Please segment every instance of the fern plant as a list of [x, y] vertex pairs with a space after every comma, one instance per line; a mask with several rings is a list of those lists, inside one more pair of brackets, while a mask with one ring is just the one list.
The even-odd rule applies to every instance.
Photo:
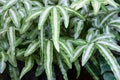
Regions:
[[[120, 40], [120, 20], [119, 16], [120, 8], [119, 4], [120, 4], [119, 0], [118, 1], [110, 0], [0, 0], [0, 57], [0, 72], [1, 74], [6, 71], [9, 73], [11, 80], [21, 80], [26, 73], [30, 71], [37, 62], [37, 67], [35, 73], [36, 77], [40, 76], [45, 71], [48, 80], [56, 80], [56, 74], [54, 70], [54, 65], [60, 68], [61, 73], [63, 76], [64, 80], [68, 80], [67, 70], [72, 69], [72, 65], [74, 65], [77, 71], [77, 75], [76, 78], [78, 78], [80, 74], [80, 70], [81, 66], [85, 67], [88, 72], [90, 73], [94, 80], [120, 80], [120, 62], [119, 58], [120, 48], [119, 44]], [[25, 65], [22, 70], [19, 70], [17, 62], [19, 61], [23, 62]]]

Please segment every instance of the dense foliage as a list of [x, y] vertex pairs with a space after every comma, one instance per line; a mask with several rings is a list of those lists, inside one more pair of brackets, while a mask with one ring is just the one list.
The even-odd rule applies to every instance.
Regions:
[[[20, 80], [27, 72], [31, 70], [35, 63], [38, 65], [35, 73], [36, 77], [41, 75], [44, 71], [46, 72], [47, 80], [56, 80], [54, 69], [54, 65], [57, 65], [59, 67], [64, 79], [64, 80], [68, 80], [67, 73], [68, 69], [72, 69], [72, 65], [74, 65], [77, 71], [77, 75], [76, 78], [78, 78], [80, 74], [80, 69], [81, 65], [86, 68], [87, 71], [93, 76], [94, 80], [120, 80], [120, 64], [119, 66], [120, 58], [119, 59], [120, 51], [120, 19], [119, 15], [120, 9], [119, 5], [120, 1], [119, 0], [113, 1], [115, 0], [0, 0], [0, 72], [1, 74], [6, 70], [11, 78], [11, 80]], [[18, 68], [17, 61], [22, 61], [25, 65], [21, 72]]]

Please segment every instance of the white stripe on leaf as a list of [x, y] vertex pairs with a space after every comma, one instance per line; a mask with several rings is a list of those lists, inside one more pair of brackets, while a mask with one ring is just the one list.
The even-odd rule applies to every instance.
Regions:
[[58, 11], [56, 7], [54, 7], [52, 11], [51, 17], [52, 31], [52, 36], [53, 42], [55, 47], [58, 52], [60, 51], [59, 48], [59, 43], [60, 29], [60, 16]]
[[93, 52], [95, 47], [94, 48], [94, 43], [92, 43], [88, 45], [87, 46], [84, 50], [82, 57], [82, 66], [84, 66], [92, 55]]
[[46, 7], [45, 9], [41, 14], [39, 19], [38, 28], [40, 30], [42, 26], [43, 28], [43, 24], [44, 25], [47, 18], [50, 12], [50, 11], [53, 7], [51, 5], [50, 7]]
[[30, 55], [30, 58], [29, 56], [27, 60], [26, 58], [25, 65], [25, 66], [22, 70], [21, 74], [20, 75], [20, 79], [29, 71], [31, 70], [34, 64], [34, 61], [32, 57]]
[[116, 79], [119, 80], [120, 80], [120, 67], [116, 59], [107, 47], [103, 46], [99, 44], [96, 44], [101, 54], [105, 59], [109, 65], [112, 71], [115, 76]]
[[90, 3], [92, 3], [92, 6], [94, 10], [94, 14], [96, 15], [99, 11], [101, 4], [99, 1], [95, 0], [94, 0]]
[[11, 53], [14, 55], [15, 55], [15, 28], [14, 27], [10, 27], [8, 31], [8, 38], [10, 46]]
[[67, 28], [69, 24], [69, 17], [68, 13], [63, 7], [59, 6], [56, 6], [59, 8], [64, 20], [65, 29], [66, 28]]
[[53, 56], [53, 45], [51, 41], [48, 41], [46, 47], [46, 49], [44, 55], [44, 64], [45, 70], [47, 77], [48, 80], [53, 80], [52, 72], [52, 68]]
[[9, 9], [10, 16], [13, 22], [16, 27], [20, 27], [20, 18], [18, 13], [17, 10], [13, 9]]
[[81, 46], [79, 46], [75, 49], [73, 53], [73, 57], [71, 58], [71, 62], [73, 62], [77, 60], [78, 58], [79, 56], [80, 58], [81, 53], [82, 55], [83, 49], [87, 46], [85, 45]]

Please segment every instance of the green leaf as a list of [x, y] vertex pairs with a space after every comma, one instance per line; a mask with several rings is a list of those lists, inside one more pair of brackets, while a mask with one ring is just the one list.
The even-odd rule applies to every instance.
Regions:
[[84, 66], [92, 55], [95, 47], [94, 43], [90, 43], [92, 44], [88, 44], [87, 46], [84, 50], [82, 57], [82, 66]]
[[92, 40], [92, 42], [94, 42], [100, 40], [111, 38], [115, 38], [116, 37], [112, 34], [104, 34], [106, 35], [103, 34], [101, 35], [99, 35]]
[[120, 24], [111, 24], [110, 26], [117, 27], [115, 28], [120, 29]]
[[69, 49], [66, 45], [66, 44], [60, 41], [59, 41], [61, 48], [68, 54], [71, 59], [72, 55]]
[[11, 20], [11, 18], [9, 16], [5, 21], [3, 25], [4, 27], [5, 28], [11, 27], [9, 25], [9, 24]]
[[40, 31], [40, 39], [41, 45], [40, 43], [41, 50], [43, 53], [44, 43], [44, 31], [43, 26]]
[[[84, 26], [84, 22], [81, 20], [80, 19], [77, 23], [77, 24], [74, 29], [75, 29], [74, 32], [75, 30], [74, 37], [76, 39], [78, 39], [80, 35], [80, 34], [82, 31]], [[74, 23], [73, 24], [74, 26]]]
[[71, 53], [72, 54], [74, 49], [73, 45], [68, 39], [66, 42], [67, 47], [68, 45], [69, 50]]
[[10, 64], [9, 65], [9, 72], [11, 79], [12, 80], [20, 80], [19, 77], [19, 73], [18, 68], [14, 67]]
[[0, 0], [0, 4], [4, 5], [7, 1], [5, 0]]
[[113, 50], [120, 52], [120, 46], [119, 46], [116, 44], [106, 40], [105, 41], [101, 40], [102, 41], [97, 41], [98, 44], [104, 45]]
[[32, 54], [33, 53], [38, 49], [40, 41], [39, 43], [39, 41], [35, 41], [35, 40], [30, 44], [25, 52], [24, 56], [28, 56]]
[[117, 11], [112, 11], [114, 12], [110, 12], [109, 14], [106, 15], [108, 16], [104, 17], [99, 26], [100, 27], [111, 17], [115, 14], [116, 14]]
[[93, 79], [96, 80], [100, 80], [95, 71], [92, 70], [94, 70], [92, 66], [88, 64], [85, 65], [86, 70], [90, 73], [91, 76], [92, 74]]
[[112, 20], [108, 23], [112, 24], [115, 23], [120, 23], [120, 20], [118, 19], [114, 19], [116, 20]]
[[41, 75], [44, 71], [45, 70], [43, 65], [39, 65], [36, 70], [35, 75], [37, 77]]
[[69, 23], [69, 16], [67, 11], [61, 6], [56, 6], [59, 8], [64, 20], [64, 24], [66, 28], [68, 27]]
[[73, 62], [75, 61], [79, 58], [77, 57], [81, 57], [79, 56], [83, 53], [82, 52], [86, 45], [82, 45], [84, 46], [79, 46], [75, 49], [73, 53], [73, 57], [70, 59], [72, 63]]
[[22, 9], [18, 10], [18, 12], [21, 18], [24, 18], [26, 16], [26, 12], [24, 8], [20, 8]]
[[65, 7], [65, 9], [73, 14], [77, 15], [79, 17], [83, 20], [85, 20], [85, 17], [83, 15], [72, 9], [67, 7]]
[[23, 2], [25, 7], [28, 12], [31, 10], [32, 6], [30, 2], [31, 1], [24, 0]]
[[94, 13], [95, 15], [98, 14], [101, 4], [99, 1], [95, 0], [94, 0], [90, 3], [92, 3], [92, 6], [94, 10]]
[[52, 68], [53, 56], [53, 45], [51, 41], [48, 41], [46, 47], [46, 49], [44, 55], [44, 66], [47, 77], [48, 80], [53, 80], [52, 72]]
[[72, 64], [69, 58], [64, 51], [61, 50], [60, 54], [65, 64], [71, 69], [72, 68]]
[[57, 56], [59, 67], [62, 73], [64, 79], [67, 80], [68, 80], [67, 73], [66, 69], [65, 68], [59, 55], [57, 55]]
[[25, 33], [30, 27], [32, 23], [32, 22], [29, 21], [23, 24], [22, 25], [20, 31], [21, 34]]
[[59, 48], [59, 43], [60, 29], [60, 16], [58, 11], [56, 7], [54, 7], [52, 11], [51, 17], [52, 31], [52, 36], [53, 42], [55, 47], [58, 52], [60, 51]]
[[1, 35], [9, 30], [7, 29], [0, 29], [0, 35]]
[[112, 5], [113, 7], [118, 8], [119, 4], [118, 4], [113, 0], [106, 0], [108, 4]]
[[43, 8], [35, 10], [34, 10], [26, 17], [25, 22], [29, 22], [29, 21], [34, 19], [40, 15], [42, 13], [43, 9]]
[[20, 27], [20, 18], [18, 13], [16, 9], [9, 9], [9, 14], [13, 22], [16, 27]]
[[15, 28], [13, 27], [9, 27], [8, 33], [7, 33], [10, 46], [11, 53], [14, 55], [15, 55]]
[[71, 4], [71, 8], [75, 8], [75, 10], [77, 10], [83, 7], [91, 1], [89, 0], [79, 0], [81, 1], [76, 1]]
[[107, 47], [103, 46], [99, 44], [96, 44], [101, 54], [105, 59], [109, 65], [114, 74], [115, 78], [118, 80], [120, 80], [120, 67], [116, 59]]
[[0, 62], [0, 73], [3, 73], [6, 67], [6, 63], [2, 60]]
[[43, 27], [48, 16], [50, 12], [53, 7], [54, 6], [48, 6], [50, 7], [46, 7], [45, 9], [41, 14], [39, 19], [38, 28], [39, 30]]
[[13, 54], [12, 56], [9, 52], [8, 57], [8, 61], [12, 66], [17, 67], [17, 63], [16, 58]]
[[17, 60], [19, 58], [23, 59], [20, 57], [23, 57], [25, 52], [25, 50], [23, 49], [19, 50], [17, 50], [16, 53]]
[[22, 70], [20, 75], [20, 79], [29, 71], [31, 70], [34, 64], [34, 61], [32, 57], [31, 56], [29, 57], [25, 60], [25, 66]]
[[0, 64], [0, 73], [3, 73], [6, 67], [6, 65], [5, 61], [7, 61], [7, 56], [4, 54], [6, 53], [0, 52], [1, 57]]
[[35, 40], [38, 34], [38, 29], [36, 28], [33, 30], [27, 35], [28, 39], [34, 40], [34, 38]]
[[68, 41], [76, 45], [82, 45], [86, 44], [86, 41], [81, 39], [75, 39], [71, 40], [73, 39], [68, 39]]
[[104, 80], [115, 80], [114, 75], [112, 73], [108, 72], [106, 72], [106, 74], [105, 72], [103, 76]]
[[20, 44], [21, 44], [23, 40], [20, 38], [18, 38], [15, 42], [15, 47], [16, 47]]
[[75, 62], [74, 61], [74, 65], [77, 71], [77, 77], [76, 77], [77, 79], [80, 75], [81, 67], [78, 60]]
[[11, 0], [9, 1], [3, 6], [3, 10], [7, 10], [8, 9], [14, 5], [19, 1], [17, 0]]

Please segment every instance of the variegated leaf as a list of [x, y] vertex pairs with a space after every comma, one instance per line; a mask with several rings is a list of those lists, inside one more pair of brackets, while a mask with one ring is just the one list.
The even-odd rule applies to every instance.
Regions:
[[115, 38], [115, 36], [111, 34], [104, 34], [106, 35], [102, 34], [104, 35], [99, 35], [91, 41], [94, 42], [100, 40], [111, 38]]
[[54, 6], [49, 6], [51, 7], [46, 7], [45, 9], [41, 14], [39, 20], [38, 27], [39, 31], [43, 26], [44, 25], [47, 18], [50, 12], [53, 7]]
[[105, 59], [109, 65], [114, 74], [115, 78], [118, 80], [120, 80], [120, 66], [115, 58], [108, 48], [102, 45], [98, 44], [97, 45], [97, 46], [101, 54]]
[[28, 56], [35, 52], [36, 49], [38, 49], [39, 45], [40, 42], [38, 41], [33, 41], [28, 47], [25, 52], [24, 56]]
[[23, 8], [19, 10], [18, 11], [18, 12], [21, 18], [23, 18], [27, 15], [26, 12], [24, 8]]
[[95, 47], [94, 43], [90, 43], [92, 44], [88, 44], [84, 50], [82, 57], [82, 66], [84, 66], [92, 55]]
[[22, 70], [21, 74], [20, 75], [20, 79], [29, 71], [31, 70], [34, 64], [34, 61], [32, 57], [31, 56], [27, 58], [25, 62], [25, 66]]
[[40, 15], [42, 13], [43, 9], [42, 7], [41, 9], [33, 10], [27, 17], [25, 21], [26, 22], [28, 22], [34, 19]]
[[71, 69], [72, 68], [72, 64], [69, 58], [64, 51], [61, 50], [60, 54], [65, 64]]
[[94, 0], [90, 3], [92, 3], [92, 6], [94, 10], [94, 14], [96, 15], [99, 11], [101, 4], [99, 1], [95, 0]]
[[39, 65], [36, 70], [35, 75], [36, 77], [40, 76], [43, 72], [45, 70], [43, 65]]
[[8, 55], [8, 61], [12, 66], [17, 67], [17, 63], [16, 58], [14, 55], [10, 54], [10, 53], [9, 49], [7, 53]]
[[45, 70], [47, 77], [48, 80], [53, 80], [52, 72], [52, 68], [53, 56], [53, 45], [51, 41], [48, 41], [46, 47], [46, 49], [44, 53], [44, 64]]
[[32, 6], [29, 0], [28, 1], [26, 0], [23, 1], [25, 7], [28, 12], [31, 10]]
[[77, 73], [77, 77], [76, 77], [77, 79], [80, 75], [81, 67], [78, 59], [75, 63], [74, 61], [74, 65], [76, 69]]
[[73, 62], [75, 61], [79, 58], [77, 57], [80, 57], [81, 53], [82, 55], [83, 49], [84, 49], [86, 45], [82, 45], [84, 46], [79, 46], [75, 49], [73, 53], [73, 57], [70, 59], [72, 63]]
[[18, 68], [13, 66], [10, 64], [9, 65], [9, 71], [11, 79], [12, 80], [20, 80], [19, 77], [19, 73]]
[[81, 39], [75, 39], [71, 40], [73, 39], [68, 39], [68, 41], [76, 45], [82, 45], [86, 44], [86, 41]]
[[61, 6], [56, 6], [59, 8], [64, 20], [64, 24], [66, 28], [68, 27], [69, 23], [69, 16], [67, 11]]
[[72, 9], [67, 7], [65, 7], [66, 10], [73, 14], [78, 16], [79, 17], [83, 20], [85, 20], [85, 17], [83, 15]]
[[103, 41], [97, 41], [97, 43], [104, 45], [113, 50], [120, 52], [120, 46], [116, 45], [118, 44], [110, 43], [112, 42], [105, 40], [106, 41], [101, 40]]
[[3, 73], [6, 67], [6, 65], [5, 61], [7, 61], [6, 57], [7, 59], [7, 57], [4, 52], [0, 52], [1, 59], [0, 62], [0, 73]]
[[118, 4], [113, 0], [106, 0], [108, 4], [112, 5], [113, 7], [118, 8], [119, 4]]
[[91, 1], [89, 0], [79, 0], [81, 1], [77, 1], [71, 4], [71, 8], [75, 8], [75, 10], [77, 10], [83, 7]]
[[68, 45], [69, 50], [71, 53], [72, 54], [74, 49], [73, 45], [68, 39], [66, 42], [67, 47]]
[[25, 33], [30, 27], [32, 23], [32, 22], [29, 21], [23, 24], [22, 25], [20, 31], [21, 34]]
[[0, 35], [1, 35], [9, 30], [7, 29], [1, 29], [0, 31]]
[[94, 80], [99, 80], [99, 77], [97, 75], [95, 71], [93, 71], [93, 70], [89, 64], [86, 64], [85, 66], [86, 70], [91, 74], [89, 75], [92, 75]]
[[3, 28], [6, 28], [10, 27], [9, 24], [11, 20], [11, 18], [9, 16], [5, 21], [3, 26], [5, 27]]
[[14, 5], [19, 1], [17, 0], [11, 0], [9, 1], [3, 6], [3, 10], [7, 10], [8, 9]]
[[16, 27], [20, 27], [20, 18], [18, 13], [16, 9], [9, 9], [9, 14], [13, 22]]
[[69, 49], [66, 45], [66, 44], [60, 41], [59, 40], [60, 45], [64, 51], [68, 54], [70, 58], [72, 58], [72, 54]]
[[6, 67], [6, 63], [2, 60], [0, 62], [0, 73], [2, 74], [4, 71]]
[[120, 29], [120, 24], [111, 24], [110, 26], [117, 27], [115, 28]]
[[43, 29], [44, 31], [43, 26], [40, 31], [40, 39], [41, 45], [40, 43], [41, 50], [43, 53], [44, 43], [44, 34], [42, 33], [44, 33]]
[[11, 53], [14, 55], [15, 55], [15, 28], [14, 27], [10, 27], [7, 34], [8, 34], [8, 38], [10, 46]]
[[60, 29], [60, 16], [58, 11], [56, 7], [54, 7], [52, 11], [51, 17], [52, 31], [52, 36], [53, 42], [55, 47], [58, 52], [60, 51], [59, 48], [59, 43]]
[[100, 28], [109, 18], [115, 14], [116, 14], [117, 11], [114, 11], [108, 14], [107, 15], [107, 16], [103, 18], [103, 19], [99, 25]]
[[59, 55], [57, 57], [60, 70], [61, 70], [63, 77], [65, 80], [68, 80], [67, 73], [66, 68], [65, 70], [64, 64], [63, 64], [61, 59]]

